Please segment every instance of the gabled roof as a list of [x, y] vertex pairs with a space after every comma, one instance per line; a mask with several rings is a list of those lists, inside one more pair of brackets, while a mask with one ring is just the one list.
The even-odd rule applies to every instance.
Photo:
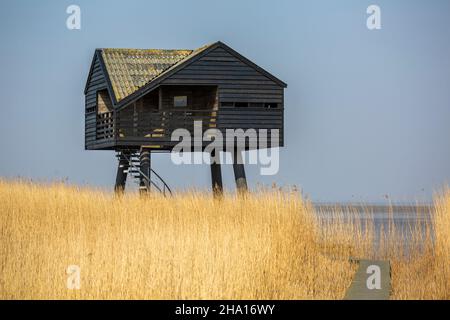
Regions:
[[109, 77], [116, 101], [118, 102], [130, 95], [170, 68], [200, 52], [208, 46], [194, 50], [176, 50], [154, 49], [102, 49], [101, 53], [104, 64]]
[[112, 87], [117, 102], [128, 96], [139, 89], [170, 67], [191, 54], [192, 50], [166, 50], [144, 49], [103, 49], [101, 53]]
[[[159, 84], [159, 82], [166, 78], [180, 69], [188, 65], [209, 52], [220, 46], [246, 63], [250, 65], [280, 85], [286, 88], [286, 84], [221, 42], [217, 42], [212, 44], [206, 45], [195, 50], [176, 50], [154, 49], [119, 49], [113, 48], [97, 49], [94, 58], [98, 57], [109, 86], [109, 90], [114, 104], [118, 107], [122, 106], [137, 99], [147, 93]], [[88, 79], [88, 83], [91, 76], [92, 66]]]

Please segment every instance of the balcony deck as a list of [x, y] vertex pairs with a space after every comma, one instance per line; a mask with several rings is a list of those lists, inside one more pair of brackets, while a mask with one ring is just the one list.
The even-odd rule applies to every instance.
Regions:
[[[173, 141], [172, 134], [176, 129], [185, 129], [192, 135], [192, 144], [199, 142], [194, 137], [201, 138], [207, 129], [217, 129], [222, 133], [224, 141], [229, 141], [225, 138], [227, 129], [241, 129], [245, 131], [254, 128], [258, 142], [256, 148], [264, 148], [274, 146], [283, 146], [283, 108], [270, 109], [260, 108], [250, 108], [222, 107], [217, 110], [193, 110], [167, 109], [125, 116], [115, 112], [104, 113], [97, 115], [95, 126], [96, 138], [95, 145], [90, 149], [137, 148], [141, 146], [149, 146], [157, 149], [170, 150], [180, 141]], [[267, 130], [268, 138], [267, 146], [259, 143], [260, 129]], [[278, 129], [278, 134], [273, 137], [279, 142], [271, 141], [271, 131], [274, 135]], [[201, 141], [202, 148], [212, 141]], [[247, 142], [245, 148], [250, 149], [255, 147]], [[246, 132], [254, 137], [251, 130]]]

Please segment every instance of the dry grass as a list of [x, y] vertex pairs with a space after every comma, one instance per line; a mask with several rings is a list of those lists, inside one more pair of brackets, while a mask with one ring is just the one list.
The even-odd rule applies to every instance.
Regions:
[[[209, 195], [193, 192], [166, 199], [155, 196], [144, 199], [132, 195], [116, 198], [107, 193], [55, 184], [46, 186], [22, 182], [0, 181], [0, 299], [259, 299], [342, 299], [357, 266], [348, 261], [348, 256], [381, 255], [393, 257], [394, 298], [449, 298], [450, 196], [437, 203], [436, 228], [436, 246], [429, 245], [424, 253], [414, 253], [410, 261], [399, 257], [398, 250], [386, 245], [383, 252], [372, 252], [373, 232], [363, 233], [358, 223], [347, 223], [336, 213], [332, 223], [325, 225], [318, 222], [312, 207], [302, 201], [297, 193], [261, 193], [243, 198], [228, 196], [220, 201], [213, 200]], [[66, 286], [68, 265], [79, 265], [81, 269], [81, 290], [69, 290]]]
[[450, 299], [450, 191], [445, 194], [437, 197], [435, 201], [435, 211], [430, 225], [426, 225], [426, 231], [413, 230], [413, 247], [417, 247], [422, 246], [422, 250], [413, 250], [408, 257], [402, 257], [402, 252], [398, 249], [387, 250], [386, 256], [392, 260], [393, 299]]

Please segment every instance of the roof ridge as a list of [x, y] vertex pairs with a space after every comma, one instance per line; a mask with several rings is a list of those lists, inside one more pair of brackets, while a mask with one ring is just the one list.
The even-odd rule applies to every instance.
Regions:
[[100, 48], [97, 50], [102, 50], [100, 51], [107, 50], [128, 51], [193, 51], [196, 49], [173, 49], [155, 48]]
[[210, 46], [219, 42], [221, 41], [217, 41], [215, 42], [209, 43], [202, 46], [194, 49], [180, 48], [123, 48], [125, 47], [117, 48], [108, 47], [104, 48], [97, 48], [97, 50], [158, 50], [165, 51], [191, 51], [193, 52]]

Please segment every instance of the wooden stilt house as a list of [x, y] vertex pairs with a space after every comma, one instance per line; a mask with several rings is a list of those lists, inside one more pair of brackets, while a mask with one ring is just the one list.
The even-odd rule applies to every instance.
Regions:
[[[90, 150], [116, 150], [119, 162], [115, 189], [119, 191], [124, 189], [127, 174], [131, 174], [139, 180], [141, 191], [148, 191], [152, 185], [163, 192], [170, 191], [167, 185], [151, 167], [151, 152], [170, 152], [178, 142], [171, 138], [174, 129], [184, 128], [193, 134], [197, 123], [201, 121], [201, 132], [213, 128], [225, 133], [226, 129], [258, 130], [265, 129], [269, 132], [276, 130], [278, 134], [276, 144], [270, 137], [266, 145], [245, 143], [243, 148], [235, 151], [234, 159], [239, 158], [241, 152], [254, 148], [266, 148], [275, 145], [284, 146], [283, 114], [284, 110], [284, 89], [287, 85], [283, 82], [221, 42], [217, 42], [194, 50], [116, 49], [97, 49], [94, 54], [85, 89], [85, 149]], [[244, 166], [236, 161], [233, 165], [238, 188], [243, 191], [247, 188]], [[213, 189], [219, 193], [222, 189], [221, 172], [220, 163], [212, 163], [211, 168]], [[205, 148], [209, 142], [202, 142], [201, 148]]]

